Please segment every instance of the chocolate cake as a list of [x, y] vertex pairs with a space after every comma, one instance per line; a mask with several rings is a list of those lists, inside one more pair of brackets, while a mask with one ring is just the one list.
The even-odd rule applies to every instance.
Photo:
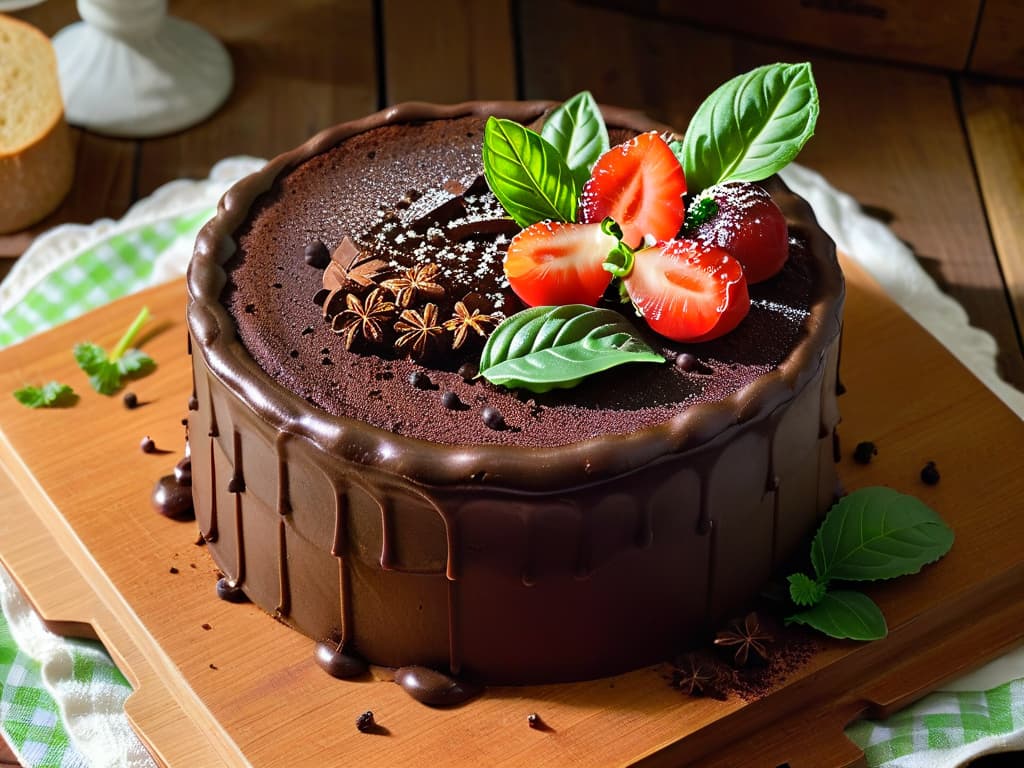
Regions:
[[[502, 276], [501, 261], [510, 237], [518, 231], [482, 180], [481, 143], [488, 115], [538, 126], [554, 105], [544, 102], [477, 102], [451, 106], [406, 104], [327, 130], [233, 187], [199, 237], [188, 280], [188, 316], [195, 388], [188, 421], [195, 509], [200, 528], [224, 577], [261, 607], [308, 635], [376, 665], [421, 665], [482, 683], [525, 684], [576, 680], [617, 673], [671, 657], [688, 638], [735, 612], [812, 531], [838, 489], [833, 454], [843, 283], [833, 247], [806, 204], [773, 178], [764, 183], [789, 223], [789, 256], [779, 275], [750, 287], [750, 313], [734, 331], [710, 342], [687, 345], [642, 329], [645, 342], [668, 362], [663, 365], [627, 365], [589, 378], [575, 388], [538, 393], [502, 388], [473, 375], [481, 352], [472, 332], [465, 347], [440, 357], [409, 358], [397, 342], [347, 344], [336, 296], [327, 291], [326, 253], [358, 253], [377, 283], [418, 265], [437, 265], [437, 310], [448, 318], [459, 302], [477, 302], [495, 321], [525, 308]], [[613, 140], [665, 128], [632, 111], [603, 109]]]

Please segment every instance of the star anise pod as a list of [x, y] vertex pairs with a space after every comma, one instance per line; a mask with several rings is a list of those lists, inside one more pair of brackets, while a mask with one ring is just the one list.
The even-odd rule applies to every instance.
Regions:
[[674, 670], [672, 678], [672, 684], [690, 696], [700, 695], [713, 686], [717, 677], [713, 669], [700, 663], [692, 656], [688, 656]]
[[394, 294], [396, 302], [400, 307], [405, 308], [413, 306], [419, 299], [436, 300], [442, 298], [445, 294], [445, 289], [435, 279], [440, 269], [438, 265], [431, 263], [417, 265], [407, 269], [401, 276], [383, 281], [380, 285]]
[[345, 295], [346, 309], [333, 318], [331, 327], [334, 332], [344, 336], [346, 349], [350, 350], [360, 337], [372, 343], [380, 343], [384, 337], [383, 323], [391, 318], [397, 309], [391, 301], [386, 301], [380, 289], [376, 288], [363, 299], [352, 293]]
[[395, 330], [400, 334], [395, 343], [398, 350], [410, 352], [415, 358], [422, 358], [426, 356], [435, 341], [439, 339], [444, 332], [443, 326], [438, 323], [438, 307], [432, 303], [427, 303], [421, 311], [407, 309], [402, 312], [399, 319], [395, 324]]
[[766, 644], [773, 642], [774, 638], [762, 629], [756, 613], [750, 612], [742, 622], [737, 621], [732, 623], [729, 629], [718, 633], [714, 640], [714, 645], [726, 647], [735, 647], [734, 659], [737, 666], [743, 666], [748, 662], [751, 651], [763, 660], [767, 660], [769, 653]]
[[499, 318], [493, 315], [483, 314], [475, 307], [471, 310], [464, 301], [459, 301], [455, 304], [453, 317], [444, 323], [444, 328], [454, 333], [452, 349], [460, 349], [467, 339], [470, 330], [474, 331], [481, 337], [486, 337], [487, 333], [485, 329], [486, 325], [495, 325], [499, 322]]

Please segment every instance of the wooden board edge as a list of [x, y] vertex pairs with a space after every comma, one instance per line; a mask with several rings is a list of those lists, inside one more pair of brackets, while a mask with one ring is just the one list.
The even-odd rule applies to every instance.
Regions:
[[[134, 689], [125, 704], [125, 712], [132, 727], [159, 765], [202, 765], [249, 766], [249, 762], [120, 595], [13, 451], [5, 435], [0, 430], [0, 484], [10, 484], [22, 503], [17, 510], [6, 509], [2, 526], [6, 540], [19, 542], [19, 546], [6, 546], [0, 560], [47, 627], [58, 632], [73, 627], [76, 635], [92, 636], [101, 642]], [[49, 589], [42, 580], [59, 573], [62, 590]]]

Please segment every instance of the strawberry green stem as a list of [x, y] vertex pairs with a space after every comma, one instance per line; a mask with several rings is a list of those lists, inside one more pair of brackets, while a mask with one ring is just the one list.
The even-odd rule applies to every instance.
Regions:
[[622, 279], [626, 278], [631, 273], [634, 263], [634, 250], [622, 241], [623, 232], [620, 226], [611, 218], [607, 217], [601, 222], [601, 231], [616, 238], [617, 244], [609, 253], [602, 265], [603, 269], [609, 272], [615, 277]]
[[131, 325], [119, 341], [109, 356], [110, 362], [115, 362], [119, 360], [128, 348], [137, 335], [143, 325], [149, 317], [149, 312], [148, 307], [143, 307]]

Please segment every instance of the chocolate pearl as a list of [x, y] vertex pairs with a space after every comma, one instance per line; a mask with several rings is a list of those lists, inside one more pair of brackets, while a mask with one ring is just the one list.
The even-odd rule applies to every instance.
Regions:
[[685, 372], [692, 372], [698, 368], [698, 361], [696, 356], [690, 353], [680, 353], [675, 360], [675, 366], [679, 369]]
[[936, 485], [940, 480], [940, 475], [938, 470], [934, 461], [928, 461], [926, 465], [920, 470], [920, 479], [926, 484], [932, 486]]
[[411, 386], [417, 389], [428, 389], [432, 383], [429, 378], [423, 371], [415, 370], [409, 374], [408, 380]]
[[450, 410], [458, 409], [462, 406], [462, 402], [457, 394], [452, 391], [447, 391], [443, 393], [441, 400], [444, 407]]
[[486, 426], [493, 430], [500, 430], [505, 428], [506, 424], [502, 413], [497, 409], [491, 406], [485, 406], [481, 412], [482, 420]]
[[866, 465], [871, 463], [873, 457], [878, 453], [877, 448], [873, 442], [867, 441], [863, 441], [856, 445], [853, 455], [854, 461], [859, 464]]
[[140, 450], [144, 453], [153, 453], [156, 451], [156, 447], [155, 443], [152, 438], [147, 435], [140, 440]]
[[128, 409], [135, 409], [138, 405], [138, 398], [134, 392], [129, 391], [124, 394], [122, 399], [124, 406]]
[[538, 713], [530, 713], [527, 717], [527, 721], [530, 727], [535, 729], [543, 727], [543, 722], [540, 717]]
[[356, 723], [357, 730], [363, 733], [368, 732], [374, 728], [375, 724], [374, 716], [372, 711], [367, 711], [358, 716]]
[[458, 374], [466, 383], [471, 383], [478, 373], [478, 366], [471, 362], [467, 362], [460, 366], [457, 372]]
[[323, 269], [327, 267], [330, 262], [330, 254], [323, 242], [316, 240], [308, 244], [304, 250], [304, 258], [307, 265], [317, 269]]

